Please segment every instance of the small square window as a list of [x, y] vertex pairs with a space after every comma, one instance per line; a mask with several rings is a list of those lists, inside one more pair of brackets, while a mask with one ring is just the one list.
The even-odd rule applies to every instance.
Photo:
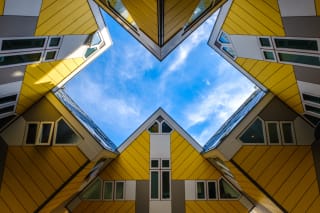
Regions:
[[55, 38], [51, 38], [49, 43], [49, 47], [54, 47], [59, 46], [61, 38], [59, 37], [53, 37]]
[[170, 160], [162, 160], [162, 168], [170, 168]]
[[55, 59], [56, 53], [56, 51], [49, 51], [46, 53], [45, 60], [51, 60]]
[[270, 60], [275, 61], [275, 57], [273, 52], [271, 51], [263, 51], [264, 58], [267, 60]]
[[159, 160], [151, 160], [151, 168], [159, 168]]
[[263, 47], [271, 47], [271, 43], [269, 38], [261, 37], [260, 39], [259, 37], [260, 45]]

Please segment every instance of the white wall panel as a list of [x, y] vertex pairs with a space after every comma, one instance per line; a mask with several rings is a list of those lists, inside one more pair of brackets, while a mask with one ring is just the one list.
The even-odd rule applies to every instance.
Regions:
[[85, 43], [88, 38], [88, 35], [66, 35], [68, 36], [64, 36], [62, 41], [60, 49], [58, 54], [57, 59], [58, 60], [66, 58], [76, 58], [83, 57], [85, 52], [88, 47]]
[[320, 85], [318, 84], [308, 83], [310, 82], [297, 81], [299, 88], [301, 93], [304, 93], [317, 96], [320, 96]]
[[148, 212], [153, 213], [171, 213], [171, 201], [150, 201], [150, 211]]
[[39, 16], [40, 11], [42, 2], [42, 0], [6, 0], [5, 3], [4, 11], [4, 15], [8, 15], [27, 16]]
[[196, 196], [195, 180], [186, 180], [185, 183], [185, 200], [196, 200], [195, 194]]
[[230, 38], [232, 42], [233, 46], [236, 51], [238, 57], [249, 58], [260, 60], [264, 60], [263, 59], [260, 47], [258, 42], [258, 38], [256, 36], [236, 35], [230, 35]]
[[126, 181], [125, 190], [125, 200], [135, 200], [136, 196], [136, 181]]
[[168, 134], [151, 134], [150, 137], [150, 157], [153, 158], [170, 158], [170, 135]]
[[16, 81], [18, 82], [13, 82], [5, 84], [0, 85], [0, 97], [1, 97], [14, 94], [20, 93], [21, 85], [22, 85], [22, 81]]

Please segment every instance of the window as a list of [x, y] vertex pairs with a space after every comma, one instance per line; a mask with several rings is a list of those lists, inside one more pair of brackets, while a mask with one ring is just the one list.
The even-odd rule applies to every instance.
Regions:
[[0, 108], [0, 114], [9, 113], [9, 112], [13, 112], [15, 108], [15, 105], [10, 105], [12, 106], [8, 106]]
[[30, 123], [27, 125], [27, 129], [26, 133], [27, 131], [26, 142], [24, 143], [29, 144], [36, 144], [37, 135], [38, 127], [39, 124], [37, 123]]
[[50, 47], [58, 47], [60, 43], [61, 39], [61, 37], [51, 37], [49, 43], [48, 47], [49, 46]]
[[5, 104], [11, 102], [15, 102], [17, 99], [17, 94], [12, 95], [6, 96], [0, 98], [0, 105], [3, 104]]
[[4, 55], [0, 55], [0, 66], [12, 65], [21, 64], [25, 64], [33, 62], [39, 62], [41, 58], [42, 53], [40, 52], [37, 52], [33, 53], [28, 53], [20, 54], [22, 53], [16, 54]]
[[318, 51], [318, 49], [317, 40], [302, 39], [298, 39], [280, 38], [274, 38], [274, 41], [276, 48], [290, 49], [303, 50], [307, 50]]
[[318, 118], [314, 116], [308, 114], [304, 114], [304, 117], [310, 122], [314, 125], [316, 126], [320, 121], [320, 118]]
[[302, 94], [304, 101], [307, 101], [312, 102], [316, 104], [320, 104], [320, 97], [315, 96], [306, 94]]
[[220, 36], [218, 41], [223, 44], [230, 44], [230, 40], [228, 36], [225, 32], [221, 32]]
[[61, 119], [56, 122], [56, 131], [55, 140], [55, 144], [74, 144], [78, 143], [81, 139], [70, 126], [66, 123], [64, 119], [61, 118]]
[[232, 45], [231, 40], [228, 34], [222, 31], [219, 37], [215, 43], [216, 46], [232, 59], [234, 60], [236, 57], [237, 56], [235, 51]]
[[281, 122], [282, 138], [282, 139], [285, 145], [286, 144], [293, 144], [295, 143], [295, 139], [293, 135], [294, 135], [293, 124], [292, 122]]
[[30, 49], [36, 49], [43, 48], [45, 44], [46, 40], [45, 38], [30, 38], [28, 39], [11, 39], [3, 40], [1, 50], [5, 51], [6, 50], [13, 50]]
[[27, 125], [26, 133], [25, 144], [30, 145], [50, 145], [53, 128], [53, 122], [28, 122]]
[[262, 50], [264, 59], [267, 60], [272, 61], [276, 61], [276, 59], [273, 51], [267, 50]]
[[208, 190], [208, 199], [217, 199], [217, 189], [216, 182], [214, 181], [209, 181], [207, 182]]
[[279, 123], [277, 122], [266, 122], [267, 131], [267, 135], [269, 144], [280, 144], [280, 134]]
[[113, 200], [113, 181], [105, 181], [104, 184], [104, 188], [103, 199], [106, 200]]
[[101, 199], [101, 195], [102, 183], [101, 179], [97, 178], [98, 179], [94, 180], [92, 184], [91, 184], [81, 193], [80, 198], [80, 199], [91, 200], [99, 200]]
[[240, 193], [224, 179], [222, 177], [219, 181], [219, 193], [220, 199], [238, 199], [240, 197]]
[[261, 37], [259, 38], [260, 46], [263, 47], [272, 47], [271, 44], [271, 42], [269, 37]]
[[211, 7], [213, 2], [211, 1], [213, 0], [200, 0], [199, 3], [193, 13], [191, 17], [187, 23], [186, 25], [187, 27], [191, 24], [202, 15], [206, 12], [205, 11]]
[[196, 189], [197, 199], [206, 199], [205, 192], [205, 182], [203, 181], [198, 181], [196, 182], [197, 186]]
[[45, 54], [45, 61], [50, 61], [55, 59], [56, 57], [57, 51], [55, 50], [51, 51], [47, 51]]
[[152, 126], [148, 128], [148, 131], [151, 133], [171, 133], [173, 129], [169, 126], [165, 120], [161, 119], [157, 119], [152, 125]]
[[123, 200], [124, 198], [124, 182], [116, 181], [115, 184], [115, 199], [118, 200]]
[[297, 64], [301, 65], [305, 65], [316, 66], [316, 67], [320, 66], [320, 57], [317, 55], [308, 54], [298, 53], [290, 53], [278, 52], [278, 57], [280, 62]]
[[155, 133], [159, 133], [159, 125], [157, 121], [155, 121], [153, 125], [148, 129], [150, 131], [148, 132]]
[[166, 159], [151, 159], [150, 168], [150, 199], [153, 200], [166, 200], [170, 199], [171, 195], [171, 185], [170, 164], [170, 160]]
[[306, 104], [305, 103], [305, 107], [306, 111], [312, 112], [317, 114], [320, 115], [320, 108]]
[[206, 181], [202, 180], [200, 181], [196, 181], [196, 199], [199, 200], [214, 200], [218, 198], [217, 195], [217, 186], [216, 181]]
[[40, 124], [39, 141], [38, 140], [39, 144], [40, 145], [50, 145], [52, 133], [53, 127], [53, 122], [43, 122]]
[[233, 48], [231, 47], [222, 47], [222, 50], [226, 53], [232, 58], [235, 58], [236, 56], [236, 54]]
[[265, 143], [264, 130], [264, 123], [262, 119], [258, 118], [245, 130], [245, 132], [240, 136], [240, 140], [244, 143], [254, 143], [263, 144]]
[[107, 6], [111, 8], [118, 14], [121, 18], [122, 19], [128, 24], [134, 26], [132, 27], [137, 27], [137, 26], [132, 17], [126, 8], [123, 4], [121, 0], [107, 0]]

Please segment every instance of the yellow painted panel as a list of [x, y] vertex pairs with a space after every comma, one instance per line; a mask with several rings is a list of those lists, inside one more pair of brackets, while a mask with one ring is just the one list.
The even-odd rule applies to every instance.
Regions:
[[[94, 16], [89, 6], [88, 1], [84, 0], [75, 1], [67, 0], [69, 1], [61, 0], [43, 0], [43, 4], [40, 13], [36, 30], [35, 35], [39, 36], [42, 35], [57, 35], [80, 34], [90, 34], [98, 29]], [[92, 27], [89, 28], [88, 26], [95, 26], [92, 31]]]
[[269, 89], [280, 83], [284, 79], [288, 76], [293, 73], [293, 66], [291, 65], [283, 65], [283, 67], [282, 67], [263, 83], [265, 87], [267, 87]]
[[293, 110], [300, 114], [302, 114], [304, 111], [302, 104], [300, 104], [298, 105], [294, 107], [293, 106]]
[[74, 210], [73, 212], [77, 213], [82, 212], [89, 212], [87, 211], [94, 212], [106, 212], [106, 209], [108, 213], [134, 213], [135, 211], [135, 202], [133, 201], [90, 201], [82, 201]]
[[78, 147], [74, 146], [67, 147], [65, 146], [64, 148], [72, 157], [78, 164], [80, 166], [81, 166], [85, 163], [87, 159], [85, 155], [81, 152], [81, 150], [80, 152]]
[[1, 0], [0, 3], [0, 15], [2, 16], [4, 12], [4, 10], [5, 0]]
[[223, 25], [227, 25], [235, 32], [232, 34], [257, 35], [269, 35], [284, 36], [285, 34], [282, 23], [281, 16], [279, 12], [278, 2], [274, 1], [267, 2], [263, 0], [247, 1], [249, 0], [237, 0], [233, 2], [226, 19]]
[[263, 83], [264, 82], [272, 75], [278, 71], [283, 65], [278, 63], [269, 63], [267, 69], [263, 69], [262, 67], [262, 73], [261, 71], [257, 77], [258, 80]]
[[292, 212], [295, 213], [305, 212], [305, 211], [307, 208], [308, 210], [312, 203], [315, 199], [320, 197], [319, 194], [317, 181], [314, 181], [310, 186], [310, 187], [306, 193], [305, 193], [301, 199], [297, 204], [293, 210], [292, 208]]
[[6, 204], [1, 197], [1, 194], [0, 197], [0, 208], [3, 213], [11, 213], [10, 209], [9, 208]]
[[69, 171], [72, 173], [76, 172], [79, 168], [80, 166], [78, 164], [72, 157], [64, 148], [65, 147], [55, 147], [53, 150], [58, 157], [59, 155], [59, 157]]
[[3, 181], [1, 187], [1, 197], [4, 201], [10, 210], [15, 213], [16, 212], [22, 213], [27, 212], [27, 211], [16, 198], [14, 194], [13, 193], [14, 189], [9, 189], [7, 185], [3, 179]]
[[172, 175], [172, 179], [188, 180], [189, 179], [193, 180], [204, 179], [218, 179], [221, 175], [200, 153], [176, 131], [172, 132], [171, 149], [171, 157]]
[[301, 105], [301, 99], [300, 94], [298, 94], [292, 97], [287, 100], [286, 101], [287, 104], [291, 107], [298, 106], [296, 105]]
[[204, 212], [202, 213], [213, 212], [218, 212], [216, 213], [223, 212], [248, 212], [248, 210], [238, 201], [186, 201], [186, 213], [193, 212], [198, 212], [196, 213]]
[[263, 1], [276, 11], [279, 12], [280, 12], [280, 10], [278, 4], [278, 0], [265, 0]]
[[313, 0], [315, 1], [315, 5], [316, 11], [317, 16], [320, 16], [320, 1], [318, 0]]
[[320, 197], [318, 196], [313, 202], [309, 209], [308, 208], [306, 212], [311, 213], [318, 213], [319, 211], [320, 201]]
[[234, 160], [237, 164], [241, 164], [248, 156], [252, 151], [253, 149], [254, 151], [255, 146], [242, 146], [240, 149], [233, 158]]
[[149, 145], [149, 133], [146, 131], [144, 131], [115, 159], [101, 172], [100, 177], [105, 180], [149, 180], [149, 160], [150, 156]]
[[283, 81], [280, 83], [279, 83], [273, 87], [269, 89], [273, 92], [273, 93], [277, 95], [280, 94], [280, 93], [294, 84], [296, 84], [296, 80], [294, 75], [292, 72], [291, 74], [287, 76], [285, 81]]
[[255, 146], [254, 150], [251, 151], [245, 161], [240, 164], [240, 165], [243, 169], [249, 173], [249, 172], [255, 165], [263, 156], [266, 151], [267, 151], [269, 147], [267, 146]]
[[229, 27], [229, 23], [224, 23], [223, 28], [222, 26], [222, 30], [228, 34], [236, 34], [236, 32], [230, 25]]

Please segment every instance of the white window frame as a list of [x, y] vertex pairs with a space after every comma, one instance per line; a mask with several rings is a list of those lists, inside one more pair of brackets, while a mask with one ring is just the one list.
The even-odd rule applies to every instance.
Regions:
[[[167, 124], [169, 123], [164, 120], [158, 123], [160, 123], [159, 129], [159, 133], [162, 134], [171, 134], [173, 130], [174, 129], [170, 126], [172, 125]], [[162, 129], [162, 124], [165, 123], [171, 128], [171, 131], [166, 133], [164, 133]]]
[[[114, 200], [115, 186], [114, 181], [104, 181], [103, 185], [102, 196], [102, 200], [109, 201], [110, 201]], [[112, 184], [111, 193], [111, 199], [106, 199], [104, 195], [105, 195], [105, 186], [107, 183], [111, 183]]]
[[320, 109], [320, 103], [313, 102], [308, 100], [305, 100], [303, 97], [303, 95], [314, 96], [312, 97], [320, 98], [320, 97], [319, 95], [315, 95], [308, 92], [301, 92], [301, 98], [304, 104], [313, 105], [316, 107], [319, 107]]
[[[56, 60], [59, 53], [59, 49], [46, 49], [46, 50], [42, 56], [42, 58], [43, 56], [42, 61], [46, 62], [55, 61]], [[56, 53], [53, 59], [46, 59], [46, 56], [48, 52], [52, 52], [55, 51]]]
[[[281, 145], [282, 143], [282, 137], [280, 127], [279, 121], [265, 121], [266, 134], [267, 138], [268, 145]], [[277, 130], [278, 139], [279, 139], [278, 143], [271, 143], [270, 140], [269, 133], [269, 129], [268, 124], [270, 124], [271, 123], [276, 124]]]
[[3, 54], [0, 54], [0, 57], [4, 56], [21, 55], [26, 54], [39, 53], [41, 54], [39, 60], [31, 62], [20, 63], [16, 64], [4, 65], [2, 66], [1, 64], [0, 68], [14, 67], [16, 66], [32, 64], [40, 63], [42, 61], [44, 53], [43, 50], [40, 50], [36, 51], [20, 52], [15, 52]]
[[[42, 121], [42, 123], [41, 121], [38, 129], [36, 145], [42, 146], [46, 146], [51, 144], [51, 141], [53, 133], [54, 126], [54, 122], [48, 121]], [[40, 143], [40, 140], [42, 136], [42, 131], [44, 123], [45, 124], [51, 124], [51, 128], [50, 129], [48, 141], [44, 143]]]
[[[47, 47], [48, 40], [48, 36], [31, 36], [27, 37], [10, 37], [0, 38], [0, 51], [1, 55], [3, 53], [17, 53], [28, 52], [32, 52], [36, 51], [43, 50]], [[16, 40], [33, 39], [43, 39], [44, 37], [45, 41], [43, 47], [39, 48], [31, 48], [23, 49], [5, 50], [1, 50], [2, 49], [2, 45], [4, 40]]]
[[[63, 40], [63, 36], [50, 36], [47, 41], [46, 49], [48, 50], [55, 49], [59, 49], [61, 46]], [[53, 38], [60, 38], [60, 40], [58, 46], [54, 46], [50, 47], [49, 44], [50, 46], [51, 39], [55, 39]]]
[[[150, 160], [150, 176], [149, 180], [150, 184], [149, 191], [149, 196], [150, 200], [171, 200], [172, 196], [172, 192], [171, 185], [172, 187], [171, 178], [171, 160], [168, 158], [151, 158]], [[151, 179], [152, 175], [151, 174], [153, 172], [157, 172], [158, 174], [158, 198], [151, 198]], [[169, 172], [169, 198], [163, 198], [163, 192], [162, 194], [163, 188], [163, 172]], [[158, 160], [158, 168], [152, 167], [151, 166], [151, 160]], [[162, 165], [162, 160], [169, 160], [169, 167], [165, 167], [165, 169]]]
[[[160, 166], [161, 170], [171, 170], [171, 163], [169, 158], [161, 158], [160, 161]], [[162, 161], [164, 160], [168, 160], [169, 162], [169, 167], [163, 167]]]
[[2, 95], [0, 98], [4, 98], [9, 96], [13, 96], [16, 95], [16, 100], [12, 101], [10, 101], [0, 104], [0, 108], [7, 107], [5, 106], [10, 106], [14, 104], [14, 106], [17, 102], [19, 95], [18, 93], [7, 93], [9, 94]]
[[[157, 170], [161, 168], [161, 159], [159, 158], [151, 158], [150, 161], [150, 170]], [[158, 167], [152, 167], [152, 161], [158, 161]]]
[[[207, 198], [207, 188], [206, 190], [207, 186], [207, 182], [204, 180], [198, 180], [196, 181], [195, 182], [196, 186], [195, 187], [195, 194], [196, 192], [195, 199], [198, 200], [206, 200]], [[203, 183], [204, 187], [204, 198], [198, 198], [198, 183]]]
[[[168, 169], [163, 169], [161, 170], [160, 171], [160, 188], [159, 186], [160, 192], [160, 200], [171, 200], [172, 195], [171, 194], [171, 171]], [[169, 174], [169, 198], [163, 198], [163, 192], [162, 194], [163, 188], [163, 172], [168, 172]]]
[[307, 67], [316, 68], [320, 68], [320, 64], [319, 66], [306, 64], [301, 63], [289, 62], [284, 61], [280, 60], [279, 53], [291, 54], [307, 56], [311, 56], [318, 57], [320, 61], [320, 56], [319, 54], [303, 52], [293, 51], [278, 51], [276, 48], [276, 57], [278, 62], [284, 64], [295, 65]]
[[[206, 189], [207, 193], [207, 200], [217, 200], [219, 199], [218, 190], [218, 184], [216, 180], [208, 180], [206, 183], [207, 191]], [[216, 198], [209, 198], [209, 183], [213, 183], [211, 182], [215, 183], [215, 187], [216, 185], [215, 190]]]
[[[34, 121], [27, 121], [26, 124], [24, 138], [24, 145], [29, 146], [35, 146], [37, 144], [38, 134], [39, 134], [40, 122]], [[37, 128], [35, 140], [34, 144], [27, 144], [27, 140], [26, 142], [27, 138], [29, 129], [29, 125], [31, 124], [36, 124], [37, 126]]]
[[[79, 197], [80, 200], [93, 201], [99, 201], [103, 200], [103, 190], [104, 184], [103, 180], [99, 177], [97, 177], [97, 178], [93, 180], [90, 184], [86, 186], [80, 194]], [[82, 197], [82, 195], [85, 191], [87, 189], [93, 185], [98, 179], [101, 183], [102, 187], [100, 187], [100, 199], [82, 199], [81, 195]]]
[[[147, 129], [150, 134], [160, 134], [161, 132], [161, 123], [159, 121], [155, 120], [156, 121], [152, 122], [152, 124], [148, 126], [148, 128]], [[158, 132], [152, 132], [149, 130], [156, 122], [158, 125]]]
[[[219, 50], [233, 60], [235, 60], [237, 58], [237, 54], [235, 48], [233, 46], [232, 41], [228, 33], [227, 33], [223, 31], [222, 30], [219, 34], [219, 35], [216, 40], [220, 45], [219, 49], [221, 49]], [[236, 53], [235, 56], [231, 56], [227, 51], [223, 50], [223, 47], [227, 47], [232, 48], [235, 53]], [[220, 42], [220, 38], [223, 33], [228, 37], [229, 43], [224, 43]]]
[[[83, 139], [83, 137], [76, 131], [75, 130], [72, 126], [73, 125], [71, 125], [62, 117], [59, 118], [59, 119], [55, 121], [55, 125], [54, 132], [53, 141], [52, 145], [55, 146], [75, 146], [79, 144]], [[64, 121], [73, 131], [73, 132], [82, 140], [78, 142], [73, 144], [56, 144], [56, 140], [58, 128], [58, 123], [62, 118]]]
[[[266, 36], [258, 36], [257, 40], [258, 44], [258, 47], [259, 45], [260, 49], [273, 50], [273, 46], [274, 44], [271, 38], [272, 37]], [[270, 46], [271, 47], [264, 46], [263, 47], [260, 41], [260, 38], [267, 39], [269, 40]]]
[[[314, 38], [296, 37], [272, 37], [272, 45], [273, 45], [275, 50], [283, 51], [286, 52], [290, 52], [307, 53], [319, 53], [320, 51], [320, 38]], [[296, 40], [308, 40], [312, 41], [312, 40], [317, 42], [318, 50], [305, 50], [301, 49], [285, 48], [280, 48], [276, 47], [275, 39], [286, 39], [291, 40], [289, 39]]]
[[[150, 180], [149, 178], [150, 182], [149, 180], [150, 184], [149, 182], [150, 187], [148, 188], [150, 188], [149, 191], [149, 199], [152, 200], [161, 200], [161, 178], [162, 180], [161, 174], [161, 170], [159, 169], [154, 169], [150, 170]], [[151, 195], [151, 189], [152, 191], [151, 187], [152, 189], [151, 184], [152, 172], [154, 172], [158, 173], [158, 193], [157, 198], [152, 198]]]
[[[265, 125], [265, 121], [261, 118], [258, 116], [250, 122], [248, 126], [246, 126], [244, 130], [243, 129], [237, 138], [239, 142], [241, 142], [242, 145], [267, 145], [266, 129]], [[262, 128], [264, 140], [264, 143], [248, 143], [244, 142], [240, 139], [242, 135], [246, 132], [257, 119], [259, 119], [262, 123]]]
[[[277, 62], [277, 57], [275, 51], [272, 49], [261, 48], [261, 53], [262, 57], [265, 61], [276, 62]], [[274, 58], [275, 59], [267, 59], [264, 54], [264, 52], [271, 52], [273, 54]]]
[[[125, 184], [126, 186], [125, 181], [114, 181], [114, 194], [113, 196], [114, 200], [125, 200], [125, 189], [126, 187], [125, 188]], [[123, 191], [122, 195], [123, 194], [122, 198], [118, 198], [116, 197], [117, 189], [117, 183], [122, 183], [123, 185]]]
[[[281, 138], [283, 145], [296, 145], [296, 140], [294, 128], [294, 123], [291, 121], [280, 121]], [[282, 124], [287, 124], [285, 123], [290, 123], [291, 125], [291, 131], [293, 142], [294, 143], [286, 143], [284, 140], [284, 136], [283, 131]]]

